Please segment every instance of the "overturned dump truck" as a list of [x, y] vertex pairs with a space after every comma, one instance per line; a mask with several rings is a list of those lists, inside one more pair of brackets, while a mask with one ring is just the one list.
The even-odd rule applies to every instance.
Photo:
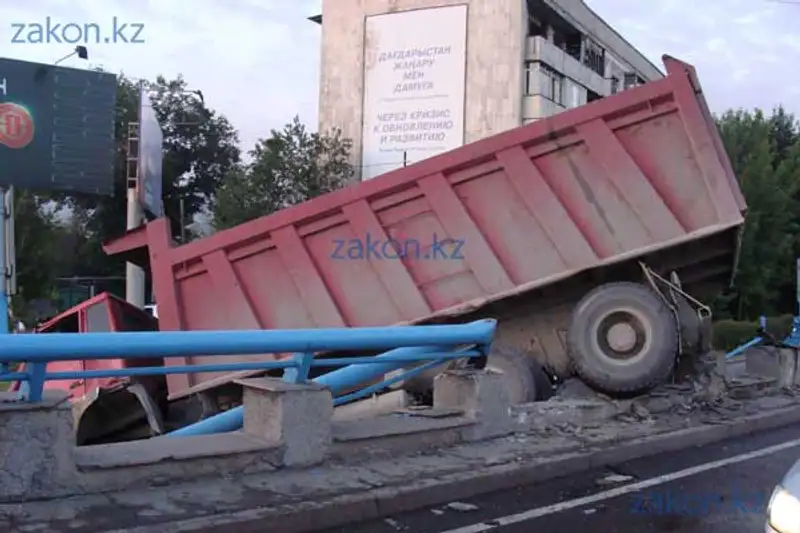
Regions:
[[[500, 320], [488, 366], [504, 370], [514, 402], [540, 400], [551, 379], [565, 379], [575, 374], [599, 391], [618, 396], [644, 391], [668, 378], [680, 356], [708, 348], [710, 311], [703, 303], [729, 283], [735, 268], [746, 206], [692, 66], [664, 56], [667, 77], [460, 148], [179, 247], [173, 244], [167, 219], [156, 220], [106, 245], [106, 252], [151, 270], [161, 330], [182, 330], [331, 327], [464, 322], [487, 316]], [[194, 418], [208, 416], [239, 402], [233, 380], [247, 373], [167, 375], [169, 406], [192, 400]], [[213, 358], [199, 354], [189, 360], [164, 361], [165, 366], [212, 362]], [[424, 390], [424, 378], [405, 385]], [[269, 359], [267, 354], [241, 360]]]

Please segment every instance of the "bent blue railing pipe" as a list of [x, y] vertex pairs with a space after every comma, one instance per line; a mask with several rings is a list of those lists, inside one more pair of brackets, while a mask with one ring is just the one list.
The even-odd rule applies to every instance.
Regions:
[[[21, 381], [32, 402], [40, 400], [45, 381], [185, 373], [254, 370], [283, 369], [285, 381], [305, 382], [310, 367], [350, 365], [317, 379], [335, 394], [413, 362], [428, 362], [399, 376], [336, 399], [337, 405], [371, 394], [391, 384], [455, 358], [472, 357], [488, 354], [496, 326], [496, 320], [487, 319], [461, 325], [393, 327], [351, 329], [164, 332], [9, 335], [0, 346], [0, 381]], [[293, 360], [128, 368], [84, 371], [47, 372], [48, 362], [118, 358], [163, 358], [201, 354], [230, 355], [297, 352]], [[314, 351], [378, 350], [386, 348], [399, 348], [375, 357], [314, 359]], [[24, 370], [10, 373], [8, 363], [26, 363]], [[209, 422], [213, 432], [226, 431], [226, 423]], [[241, 421], [232, 416], [233, 428], [241, 427]], [[456, 346], [478, 348], [453, 352]]]
[[[792, 328], [789, 334], [783, 339], [783, 343], [795, 347], [800, 347], [800, 317], [793, 317]], [[760, 336], [756, 336], [756, 337], [732, 350], [726, 354], [726, 359], [734, 357], [744, 352], [748, 349], [761, 344], [765, 339]], [[762, 330], [766, 330], [766, 317], [762, 316], [759, 320], [760, 326]]]
[[[233, 372], [253, 370], [291, 369], [297, 367], [295, 362], [287, 361], [217, 364], [179, 366], [133, 367], [119, 369], [88, 370], [45, 372], [45, 381], [94, 379], [99, 378], [184, 374], [189, 374], [211, 372]], [[434, 352], [425, 352], [415, 356], [401, 357], [388, 355], [377, 363], [373, 357], [336, 358], [313, 360], [311, 367], [323, 367], [357, 365], [368, 365], [380, 363], [399, 362], [405, 364], [416, 361], [427, 361], [431, 359], [431, 354], [436, 354], [437, 358], [447, 360], [480, 356], [481, 352], [477, 351], [450, 353], [438, 353]], [[29, 375], [25, 370], [16, 372], [0, 373], [0, 381], [20, 381], [28, 379]]]
[[761, 337], [755, 337], [746, 343], [741, 345], [727, 353], [726, 354], [726, 359], [734, 357], [744, 352], [750, 348], [756, 346], [765, 340]]
[[[398, 369], [412, 361], [434, 358], [438, 359], [435, 363], [440, 364], [445, 361], [436, 355], [442, 351], [442, 347], [414, 347], [412, 348], [399, 348], [373, 358], [373, 364], [357, 365], [351, 365], [318, 377], [311, 381], [328, 387], [333, 395], [356, 385]], [[242, 427], [244, 409], [240, 406], [210, 417], [167, 434], [167, 436], [191, 436], [236, 431]], [[337, 405], [357, 398], [348, 398], [333, 402]], [[394, 362], [383, 362], [383, 358], [392, 358]], [[379, 390], [388, 384], [380, 384]], [[387, 381], [400, 381], [396, 379]]]
[[123, 358], [185, 357], [199, 354], [214, 355], [242, 355], [295, 352], [327, 352], [353, 350], [387, 350], [404, 346], [421, 346], [473, 344], [490, 345], [497, 321], [487, 319], [460, 325], [408, 326], [326, 329], [209, 331], [135, 332], [64, 334], [54, 333], [7, 335], [0, 346], [0, 363], [41, 363], [87, 359], [97, 360]]

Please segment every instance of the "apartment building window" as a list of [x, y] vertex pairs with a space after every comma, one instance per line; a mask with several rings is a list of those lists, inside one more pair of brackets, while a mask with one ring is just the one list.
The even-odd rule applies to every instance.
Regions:
[[588, 103], [599, 100], [603, 98], [603, 96], [593, 91], [587, 89], [587, 97], [586, 99], [587, 103]]
[[644, 82], [635, 72], [628, 72], [624, 74], [623, 86], [624, 90], [632, 88]]
[[546, 65], [539, 62], [528, 62], [526, 65], [525, 88], [525, 94], [528, 96], [541, 96], [560, 105], [564, 105], [564, 76]]
[[605, 50], [601, 46], [591, 39], [587, 37], [584, 42], [583, 59], [583, 64], [601, 76], [605, 76], [605, 62], [606, 64]]

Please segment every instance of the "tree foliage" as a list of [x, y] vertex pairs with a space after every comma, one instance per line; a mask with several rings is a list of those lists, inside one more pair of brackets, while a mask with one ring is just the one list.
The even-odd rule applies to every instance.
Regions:
[[[126, 192], [129, 125], [136, 122], [140, 90], [140, 84], [121, 74], [117, 81], [117, 104], [115, 120], [115, 134], [114, 197], [103, 197], [81, 194], [44, 193], [41, 197], [25, 191], [18, 191], [16, 220], [17, 256], [19, 295], [12, 301], [17, 315], [29, 314], [31, 301], [54, 296], [56, 278], [79, 276], [119, 276], [124, 274], [124, 262], [103, 254], [102, 243], [126, 232]], [[180, 232], [181, 199], [186, 222], [205, 209], [225, 175], [239, 164], [240, 154], [236, 130], [226, 118], [206, 106], [196, 94], [190, 91], [181, 76], [171, 81], [160, 76], [155, 82], [145, 84], [164, 133], [163, 196], [165, 214], [172, 222], [175, 236]], [[53, 213], [58, 210], [66, 214], [58, 220]]]
[[[174, 236], [179, 234], [181, 225], [203, 210], [227, 173], [239, 163], [240, 155], [237, 133], [227, 118], [206, 107], [195, 92], [189, 91], [185, 81], [180, 77], [170, 81], [159, 76], [156, 81], [146, 85], [164, 135], [164, 152], [162, 189], [165, 214], [171, 221]], [[82, 218], [87, 241], [84, 247], [85, 258], [77, 275], [105, 275], [122, 274], [124, 266], [120, 261], [105, 256], [101, 248], [102, 242], [125, 233], [126, 222], [126, 194], [129, 123], [136, 122], [140, 85], [121, 74], [118, 79], [117, 106], [115, 129], [116, 153], [113, 197], [74, 195], [66, 199], [72, 211]], [[181, 200], [183, 200], [183, 222], [181, 218]]]
[[55, 290], [56, 267], [61, 259], [57, 245], [64, 232], [63, 228], [57, 223], [52, 203], [35, 195], [31, 191], [15, 190], [14, 197], [15, 237], [17, 292], [11, 299], [11, 309], [14, 316], [24, 322], [32, 322], [41, 318], [34, 303], [40, 300], [49, 300], [53, 298]]
[[779, 107], [768, 117], [761, 111], [728, 111], [717, 119], [719, 129], [748, 206], [739, 264], [734, 288], [720, 297], [715, 306], [718, 316], [752, 320], [762, 314], [794, 313], [795, 301], [794, 278], [795, 258], [800, 252], [800, 214], [797, 209], [800, 198], [800, 134], [795, 118]]
[[250, 154], [253, 161], [248, 165], [241, 165], [228, 174], [216, 193], [214, 201], [214, 226], [218, 229], [227, 228], [299, 203], [342, 187], [353, 177], [353, 168], [349, 162], [352, 143], [337, 130], [324, 134], [309, 132], [296, 116], [292, 121], [279, 131], [272, 130], [270, 137], [260, 140]]

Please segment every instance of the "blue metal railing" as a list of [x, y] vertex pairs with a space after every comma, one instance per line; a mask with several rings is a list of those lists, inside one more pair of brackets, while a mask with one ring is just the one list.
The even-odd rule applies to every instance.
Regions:
[[[790, 333], [783, 339], [782, 343], [790, 347], [800, 348], [800, 317], [794, 317]], [[757, 346], [768, 340], [761, 336], [757, 336], [749, 341], [733, 349], [726, 354], [726, 359], [734, 357], [743, 353], [750, 348]], [[761, 316], [759, 320], [760, 329], [766, 332], [766, 317]]]
[[[45, 381], [212, 372], [282, 369], [285, 381], [306, 383], [311, 367], [344, 366], [313, 380], [328, 387], [335, 396], [382, 375], [417, 362], [425, 363], [402, 374], [335, 399], [336, 406], [372, 394], [398, 382], [454, 359], [488, 355], [497, 321], [488, 319], [460, 325], [284, 330], [141, 332], [4, 335], [0, 341], [0, 381], [20, 381], [27, 385], [24, 400], [41, 401]], [[264, 362], [244, 362], [183, 366], [162, 366], [96, 370], [47, 372], [47, 363], [57, 361], [186, 357], [200, 354], [232, 357], [267, 353], [296, 353], [291, 360]], [[172, 433], [178, 435], [213, 433], [238, 429], [242, 423], [242, 408], [238, 407]], [[378, 356], [315, 359], [315, 352], [366, 351], [391, 350]], [[23, 370], [11, 371], [10, 365], [24, 363]]]

